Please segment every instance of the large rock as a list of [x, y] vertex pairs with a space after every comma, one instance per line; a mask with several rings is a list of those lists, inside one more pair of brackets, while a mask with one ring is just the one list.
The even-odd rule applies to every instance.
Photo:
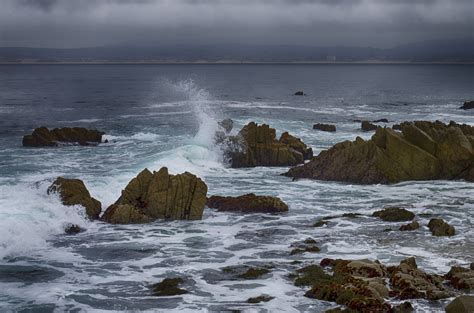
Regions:
[[459, 296], [447, 305], [445, 309], [447, 313], [474, 313], [474, 296], [472, 295], [461, 295], [463, 296]]
[[23, 146], [35, 147], [48, 146], [58, 146], [63, 143], [86, 145], [97, 144], [102, 142], [102, 136], [104, 133], [99, 131], [78, 127], [71, 128], [67, 127], [63, 128], [55, 128], [51, 130], [45, 127], [40, 127], [35, 129], [31, 135], [25, 135], [23, 138]]
[[61, 177], [58, 177], [47, 190], [47, 194], [55, 193], [59, 193], [60, 198], [63, 204], [68, 206], [75, 205], [80, 205], [84, 207], [87, 215], [90, 219], [96, 219], [99, 217], [101, 210], [101, 204], [99, 201], [92, 197], [82, 181], [78, 179], [69, 179]]
[[468, 110], [469, 109], [474, 109], [474, 101], [467, 101], [465, 102], [464, 102], [463, 106], [460, 107], [460, 109]]
[[455, 228], [444, 221], [443, 219], [434, 218], [429, 220], [428, 227], [434, 236], [454, 236], [455, 234]]
[[374, 212], [371, 216], [378, 217], [385, 221], [395, 222], [406, 221], [411, 221], [415, 217], [414, 213], [402, 208], [393, 207], [389, 207], [379, 211]]
[[467, 290], [469, 291], [474, 290], [474, 270], [467, 268], [457, 266], [453, 266], [449, 272], [445, 276], [446, 279], [449, 280], [452, 286], [457, 289], [463, 290]]
[[232, 197], [212, 196], [208, 198], [206, 203], [209, 208], [217, 209], [219, 211], [226, 211], [248, 213], [276, 213], [288, 211], [288, 206], [280, 199], [276, 197], [264, 196], [258, 196], [252, 193], [236, 197]]
[[229, 136], [226, 140], [229, 144], [226, 150], [226, 156], [230, 158], [231, 166], [235, 168], [262, 166], [291, 166], [303, 163], [305, 159], [312, 158], [312, 150], [308, 147], [299, 139], [286, 133], [281, 136], [280, 140], [276, 140], [276, 131], [265, 124], [261, 125], [251, 122], [242, 128], [237, 136]]
[[196, 220], [201, 219], [206, 201], [207, 187], [205, 183], [198, 177], [188, 172], [176, 175], [170, 175], [167, 168], [163, 167], [157, 172], [151, 172], [147, 169], [143, 170], [138, 176], [131, 180], [122, 193], [120, 198], [112, 205], [108, 208], [102, 217], [104, 221], [117, 224], [140, 223], [149, 222], [158, 219], [175, 219]]
[[458, 179], [463, 179], [474, 182], [474, 126], [460, 125], [453, 122], [446, 124], [439, 122], [420, 122], [404, 123], [398, 125], [399, 132], [389, 128], [379, 128], [370, 140], [366, 141], [359, 137], [353, 142], [347, 141], [337, 144], [328, 150], [323, 151], [309, 162], [302, 166], [292, 168], [284, 175], [296, 178], [307, 178], [364, 184], [385, 183], [394, 183], [411, 180]]

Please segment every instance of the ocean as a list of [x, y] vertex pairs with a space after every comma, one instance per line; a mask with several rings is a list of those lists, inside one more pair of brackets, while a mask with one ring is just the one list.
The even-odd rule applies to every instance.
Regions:
[[[287, 130], [312, 147], [316, 154], [338, 142], [371, 137], [372, 133], [361, 132], [359, 120], [389, 119], [390, 125], [404, 121], [423, 120], [453, 121], [474, 125], [474, 111], [458, 109], [462, 102], [474, 99], [474, 65], [338, 64], [273, 64], [111, 65], [0, 65], [0, 311], [29, 312], [173, 311], [318, 312], [331, 308], [335, 304], [304, 297], [305, 288], [295, 287], [289, 276], [297, 267], [291, 262], [298, 260], [305, 264], [319, 263], [322, 258], [369, 259], [392, 265], [409, 256], [415, 256], [419, 267], [430, 273], [444, 274], [454, 265], [466, 265], [474, 260], [474, 191], [472, 183], [457, 181], [406, 182], [393, 185], [360, 185], [310, 180], [295, 180], [279, 175], [289, 168], [262, 167], [238, 169], [229, 168], [214, 141], [217, 122], [225, 118], [234, 119], [234, 134], [250, 121], [269, 124], [280, 134]], [[206, 208], [201, 221], [159, 221], [143, 225], [113, 225], [88, 221], [80, 207], [64, 207], [57, 196], [46, 195], [46, 189], [57, 176], [82, 179], [93, 196], [102, 202], [103, 210], [117, 199], [127, 183], [143, 169], [157, 170], [166, 165], [173, 174], [189, 171], [201, 177], [209, 187], [208, 195], [239, 195], [250, 192], [279, 197], [289, 205], [289, 212], [281, 215], [257, 214], [246, 215], [216, 211]], [[22, 137], [38, 126], [57, 127], [78, 126], [103, 130], [109, 143], [94, 147], [22, 148]], [[429, 219], [428, 214], [441, 217], [456, 228], [456, 237], [435, 237], [426, 231], [412, 232], [383, 232], [397, 225], [367, 216], [385, 206], [403, 206], [416, 213], [424, 226]], [[220, 268], [234, 265], [268, 265], [272, 267], [269, 277], [247, 281], [227, 280]], [[165, 277], [184, 276], [188, 278], [187, 295], [158, 298], [151, 294], [149, 286]], [[291, 245], [309, 237], [316, 239], [321, 252], [290, 256]], [[442, 312], [449, 299], [440, 301], [411, 300], [418, 312]], [[326, 227], [310, 227], [319, 218], [344, 213], [366, 214], [358, 219], [336, 218]], [[329, 133], [312, 130], [313, 123], [335, 123], [338, 132]], [[76, 223], [87, 230], [71, 237], [64, 234], [65, 223]], [[247, 304], [247, 298], [267, 294], [276, 298], [266, 303]], [[293, 96], [297, 90], [303, 90], [307, 96]]]

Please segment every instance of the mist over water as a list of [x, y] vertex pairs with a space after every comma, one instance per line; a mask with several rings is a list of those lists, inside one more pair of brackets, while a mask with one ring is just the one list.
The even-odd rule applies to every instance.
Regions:
[[[0, 310], [42, 309], [98, 311], [103, 310], [141, 310], [182, 311], [238, 309], [247, 310], [264, 308], [273, 311], [317, 311], [329, 308], [328, 304], [303, 297], [304, 290], [293, 286], [288, 276], [295, 268], [291, 261], [316, 262], [325, 257], [377, 259], [384, 263], [396, 263], [407, 256], [415, 256], [420, 267], [427, 271], [443, 274], [454, 264], [467, 265], [474, 257], [474, 197], [471, 184], [460, 181], [410, 182], [393, 185], [358, 186], [339, 183], [303, 180], [294, 182], [280, 175], [286, 168], [231, 169], [226, 166], [219, 148], [214, 145], [214, 134], [222, 118], [234, 119], [234, 133], [249, 121], [264, 122], [275, 128], [278, 136], [285, 130], [300, 138], [318, 153], [337, 142], [371, 137], [371, 133], [362, 133], [355, 119], [389, 118], [390, 123], [421, 119], [474, 123], [472, 112], [457, 110], [461, 102], [472, 98], [472, 66], [264, 66], [192, 66], [123, 66], [1, 66], [0, 71], [0, 220]], [[85, 220], [82, 207], [64, 207], [56, 195], [46, 195], [46, 189], [57, 176], [83, 179], [92, 196], [102, 201], [103, 210], [117, 199], [127, 183], [143, 169], [158, 170], [166, 165], [172, 173], [193, 172], [208, 184], [209, 195], [238, 195], [250, 192], [281, 197], [289, 206], [289, 213], [281, 215], [239, 215], [205, 210], [202, 221], [159, 221], [145, 225], [110, 225]], [[382, 232], [395, 225], [368, 218], [331, 220], [330, 227], [316, 228], [308, 227], [321, 217], [349, 212], [369, 214], [383, 206], [405, 206], [416, 214], [429, 213], [441, 217], [456, 227], [457, 235], [449, 238], [432, 237], [428, 230], [414, 233]], [[21, 147], [21, 137], [42, 124], [49, 127], [78, 126], [101, 129], [110, 143], [92, 147], [71, 146], [54, 149], [48, 148], [30, 149]], [[251, 281], [229, 281], [220, 276], [219, 268], [243, 264], [273, 264], [270, 278]], [[179, 275], [188, 277], [188, 295], [158, 299], [150, 295], [149, 285], [165, 278]], [[289, 256], [290, 244], [313, 237], [321, 248], [321, 253]], [[256, 306], [245, 303], [246, 298], [270, 293], [275, 300]], [[311, 125], [317, 122], [335, 123], [338, 129], [336, 133], [316, 132]], [[62, 235], [65, 223], [75, 223], [88, 230], [75, 236]], [[415, 308], [441, 312], [445, 302], [433, 303], [414, 301]], [[302, 88], [307, 97], [293, 97], [293, 93]], [[429, 218], [420, 217], [420, 222], [425, 225]]]

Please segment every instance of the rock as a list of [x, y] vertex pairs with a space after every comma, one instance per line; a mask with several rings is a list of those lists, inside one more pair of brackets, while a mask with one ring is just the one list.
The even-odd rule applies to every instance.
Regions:
[[409, 302], [404, 302], [398, 305], [393, 308], [393, 313], [409, 313], [414, 312], [414, 309], [411, 303]]
[[279, 140], [279, 142], [285, 144], [291, 148], [292, 149], [297, 151], [303, 155], [304, 160], [307, 160], [312, 158], [313, 157], [313, 153], [312, 148], [310, 148], [300, 139], [291, 135], [287, 132], [283, 132]]
[[382, 210], [374, 212], [371, 216], [378, 217], [385, 221], [393, 222], [408, 221], [413, 220], [414, 216], [415, 217], [414, 213], [402, 208], [390, 207], [391, 208], [386, 208]]
[[208, 198], [206, 204], [209, 208], [216, 209], [219, 211], [226, 211], [246, 213], [273, 213], [288, 212], [288, 206], [280, 199], [276, 197], [266, 196], [258, 196], [252, 193], [236, 197], [232, 197], [212, 196]]
[[316, 227], [321, 227], [328, 224], [328, 221], [324, 220], [325, 219], [321, 219], [317, 221], [311, 226]]
[[258, 279], [265, 275], [270, 273], [270, 269], [262, 267], [240, 266], [230, 266], [222, 269], [223, 273], [231, 274], [234, 278], [238, 279], [242, 279], [249, 280]]
[[80, 226], [75, 224], [69, 224], [71, 223], [67, 224], [64, 231], [65, 231], [65, 234], [70, 235], [74, 235], [84, 231]]
[[361, 129], [364, 131], [373, 131], [378, 129], [380, 127], [367, 121], [362, 121], [361, 124]]
[[460, 109], [468, 110], [469, 109], [474, 109], [474, 101], [467, 101], [465, 102], [464, 102], [463, 106], [460, 107]]
[[323, 151], [306, 164], [292, 168], [284, 175], [295, 178], [307, 178], [363, 184], [394, 183], [405, 181], [446, 179], [444, 180], [463, 179], [474, 182], [474, 126], [462, 125], [452, 122], [447, 125], [441, 122], [419, 122], [403, 123], [398, 126], [401, 132], [388, 128], [379, 128], [370, 140], [366, 141], [358, 136], [354, 142], [346, 141], [335, 145], [328, 150]]
[[428, 224], [428, 227], [434, 236], [454, 236], [455, 234], [455, 228], [447, 223], [442, 219], [433, 218], [432, 220], [431, 218]]
[[412, 231], [420, 228], [420, 224], [416, 221], [412, 221], [411, 223], [405, 224], [400, 226], [399, 230], [402, 231]]
[[82, 145], [99, 144], [102, 140], [102, 136], [104, 133], [99, 131], [78, 127], [71, 128], [67, 127], [63, 128], [57, 128], [50, 130], [45, 127], [40, 127], [35, 129], [31, 135], [25, 135], [23, 138], [23, 146], [33, 147], [52, 146], [58, 146], [62, 143], [74, 143]]
[[261, 296], [249, 298], [247, 301], [247, 303], [255, 304], [263, 302], [268, 302], [275, 298], [274, 297], [265, 295], [261, 295]]
[[474, 313], [474, 296], [472, 295], [464, 295], [456, 297], [452, 302], [451, 302], [445, 307], [446, 313]]
[[101, 204], [99, 201], [92, 197], [82, 181], [78, 179], [69, 179], [61, 177], [58, 177], [47, 190], [47, 194], [55, 193], [59, 193], [60, 198], [63, 204], [69, 206], [76, 205], [80, 205], [85, 208], [85, 212], [88, 217], [93, 220], [98, 219], [101, 211]]
[[389, 120], [385, 118], [381, 118], [383, 119], [380, 119], [372, 121], [374, 123], [389, 123]]
[[312, 157], [312, 150], [308, 147], [299, 139], [286, 133], [282, 134], [281, 140], [276, 140], [276, 131], [265, 124], [261, 125], [251, 122], [242, 128], [237, 136], [228, 136], [223, 141], [226, 145], [224, 154], [230, 161], [233, 168], [264, 166], [290, 166], [304, 163], [304, 160]]
[[313, 125], [313, 129], [318, 130], [324, 131], [327, 132], [336, 132], [336, 126], [334, 125], [328, 124], [318, 123]]
[[296, 96], [302, 96], [307, 95], [302, 91], [298, 91], [293, 94]]
[[174, 175], [169, 174], [167, 168], [163, 167], [157, 172], [150, 172], [147, 168], [133, 178], [122, 192], [121, 197], [107, 209], [102, 217], [103, 221], [116, 224], [144, 223], [159, 219], [167, 219], [196, 220], [201, 219], [206, 201], [207, 187], [205, 183], [198, 177], [188, 172], [182, 174]]
[[219, 122], [218, 123], [218, 124], [224, 131], [227, 134], [231, 132], [233, 128], [233, 120], [231, 119], [225, 119]]
[[167, 278], [162, 281], [153, 285], [152, 284], [153, 294], [156, 296], [173, 296], [178, 295], [185, 294], [188, 292], [185, 290], [178, 287], [185, 281], [181, 278]]
[[474, 290], [474, 270], [468, 268], [453, 266], [449, 272], [445, 276], [446, 279], [449, 280], [452, 286], [457, 289], [464, 290], [470, 290], [468, 291]]
[[473, 261], [470, 265], [470, 269], [473, 270], [474, 270], [474, 263]]
[[295, 248], [291, 250], [290, 255], [293, 255], [305, 253], [305, 252], [316, 253], [320, 251], [320, 248], [316, 245], [317, 243], [314, 239], [310, 238], [308, 238], [302, 242], [291, 244], [293, 245], [290, 246]]

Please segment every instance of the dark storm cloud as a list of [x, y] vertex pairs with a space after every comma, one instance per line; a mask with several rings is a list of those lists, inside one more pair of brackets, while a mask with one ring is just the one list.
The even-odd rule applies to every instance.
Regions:
[[0, 46], [76, 47], [115, 44], [139, 44], [144, 45], [167, 44], [218, 44], [233, 43], [256, 44], [294, 44], [322, 46], [327, 45], [348, 45], [385, 47], [407, 42], [436, 39], [472, 37], [474, 7], [471, 0], [187, 0], [2, 0], [0, 15]]

